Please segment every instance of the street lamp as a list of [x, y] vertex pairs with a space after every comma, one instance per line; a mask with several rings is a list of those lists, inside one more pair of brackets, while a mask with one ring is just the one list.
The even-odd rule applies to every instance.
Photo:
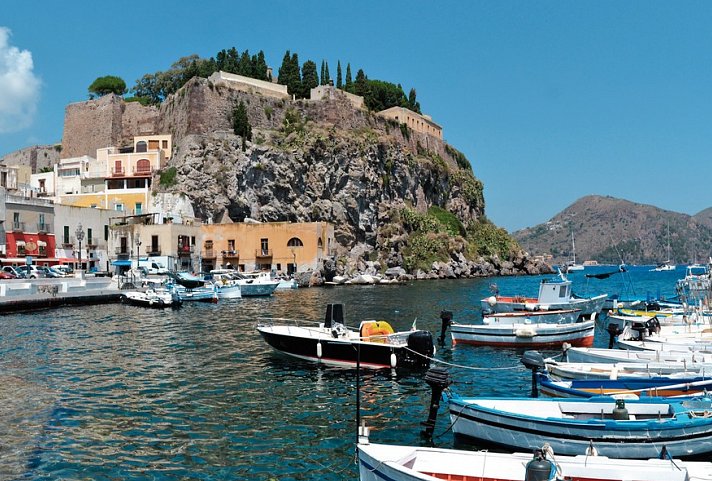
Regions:
[[76, 228], [75, 235], [78, 242], [78, 257], [79, 261], [78, 270], [82, 270], [82, 262], [81, 245], [85, 234], [81, 224], [80, 222]]
[[136, 251], [137, 255], [136, 262], [137, 260], [136, 268], [140, 267], [139, 266], [140, 249], [141, 243], [140, 235], [138, 234], [136, 234], [135, 242], [136, 246]]

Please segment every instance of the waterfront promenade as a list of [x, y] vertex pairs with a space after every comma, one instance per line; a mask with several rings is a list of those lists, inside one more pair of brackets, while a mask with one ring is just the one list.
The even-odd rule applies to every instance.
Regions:
[[70, 277], [66, 278], [17, 279], [0, 281], [0, 313], [4, 313], [69, 305], [82, 305], [118, 302], [121, 296], [117, 281], [109, 277]]

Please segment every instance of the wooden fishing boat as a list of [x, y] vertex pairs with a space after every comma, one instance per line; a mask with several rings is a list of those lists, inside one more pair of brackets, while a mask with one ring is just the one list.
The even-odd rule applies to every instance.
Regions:
[[481, 300], [481, 306], [483, 313], [498, 313], [522, 311], [579, 309], [581, 316], [589, 316], [602, 310], [607, 294], [603, 294], [588, 298], [580, 297], [572, 293], [571, 282], [560, 272], [559, 277], [551, 279], [543, 279], [539, 286], [539, 292], [537, 297], [517, 296], [500, 296], [498, 292], [491, 296]]
[[545, 359], [546, 370], [553, 379], [612, 379], [635, 378], [650, 378], [664, 376], [675, 378], [685, 378], [699, 376], [712, 376], [712, 364], [706, 363], [691, 364], [685, 361], [675, 362], [626, 363], [622, 362], [614, 363], [582, 363], [562, 362], [551, 359]]
[[526, 479], [564, 479], [568, 481], [623, 481], [632, 479], [650, 481], [687, 481], [693, 477], [697, 479], [709, 476], [710, 463], [690, 462], [666, 459], [635, 460], [583, 455], [571, 456], [556, 455], [549, 449], [539, 450], [533, 454], [516, 453], [512, 454], [478, 451], [361, 443], [358, 447], [359, 481], [437, 481], [441, 480], [464, 481], [522, 481]]
[[685, 348], [675, 349], [669, 345], [659, 345], [670, 349], [645, 350], [611, 349], [587, 347], [571, 347], [565, 351], [565, 361], [575, 363], [616, 363], [620, 362], [633, 363], [679, 363], [685, 361], [690, 368], [696, 364], [705, 363], [712, 365], [712, 352], [693, 351]]
[[483, 316], [483, 324], [466, 324], [452, 323], [451, 328], [452, 345], [461, 344], [504, 347], [559, 347], [565, 342], [575, 346], [589, 346], [593, 344], [595, 329], [595, 320], [589, 320], [575, 321], [580, 311], [576, 310], [558, 310], [545, 312], [522, 312], [493, 314]]
[[712, 452], [712, 400], [708, 398], [697, 398], [682, 400], [655, 398], [624, 400], [603, 396], [576, 399], [546, 398], [465, 398], [450, 396], [448, 400], [453, 432], [476, 442], [503, 446], [509, 449], [526, 449], [548, 443], [556, 453], [571, 455], [584, 454], [588, 448], [594, 448], [601, 455], [619, 458], [645, 459], [659, 457], [664, 446], [668, 454], [674, 457], [704, 455]]
[[359, 361], [362, 368], [427, 368], [434, 353], [433, 339], [430, 332], [421, 330], [395, 332], [387, 321], [362, 321], [358, 329], [353, 329], [346, 326], [343, 320], [343, 306], [339, 304], [328, 304], [325, 321], [316, 326], [305, 326], [296, 321], [289, 321], [282, 319], [262, 319], [258, 322], [257, 330], [266, 342], [276, 351], [301, 359], [333, 366], [354, 367]]
[[587, 398], [602, 395], [631, 398], [638, 397], [691, 397], [705, 394], [708, 390], [712, 390], [712, 377], [695, 377], [674, 379], [669, 377], [612, 379], [592, 379], [554, 380], [544, 373], [537, 373], [537, 380], [540, 393], [546, 396], [563, 398], [574, 397]]

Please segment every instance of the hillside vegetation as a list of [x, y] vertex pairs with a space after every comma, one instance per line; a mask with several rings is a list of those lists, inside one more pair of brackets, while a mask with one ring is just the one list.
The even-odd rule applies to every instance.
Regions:
[[545, 223], [512, 233], [514, 237], [531, 255], [552, 254], [554, 263], [564, 262], [572, 257], [571, 233], [574, 232], [577, 262], [592, 259], [602, 263], [655, 264], [666, 260], [669, 225], [671, 260], [676, 263], [703, 262], [712, 254], [712, 208], [705, 210], [694, 216], [668, 211], [649, 205], [634, 203], [626, 200], [600, 196], [588, 196], [580, 199]]

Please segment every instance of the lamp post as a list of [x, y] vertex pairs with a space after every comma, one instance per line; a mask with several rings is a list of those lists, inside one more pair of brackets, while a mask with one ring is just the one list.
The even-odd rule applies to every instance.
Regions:
[[137, 253], [136, 262], [137, 260], [136, 268], [140, 267], [139, 266], [140, 249], [141, 243], [140, 235], [136, 234], [135, 242], [136, 246], [136, 255]]
[[79, 262], [78, 269], [80, 272], [82, 269], [82, 257], [81, 248], [83, 239], [85, 234], [81, 223], [79, 223], [75, 231], [75, 235], [78, 242], [78, 258]]

